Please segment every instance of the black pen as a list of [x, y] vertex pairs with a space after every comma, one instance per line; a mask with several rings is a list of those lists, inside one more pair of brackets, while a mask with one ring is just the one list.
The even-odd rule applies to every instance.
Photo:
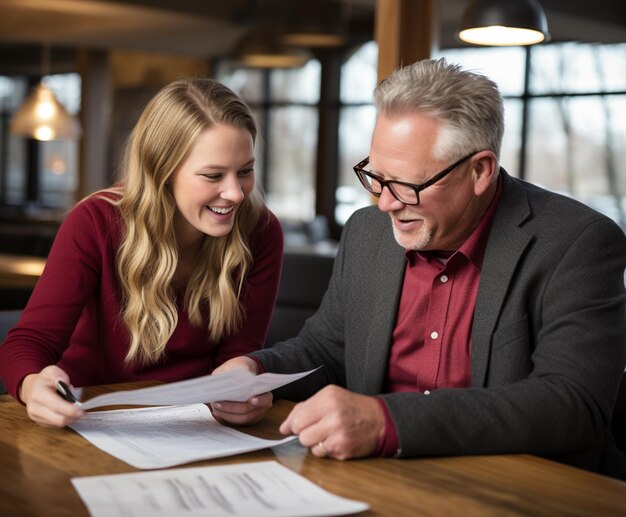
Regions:
[[71, 390], [68, 385], [64, 382], [60, 380], [56, 382], [56, 388], [57, 392], [61, 397], [70, 402], [80, 404], [78, 399]]

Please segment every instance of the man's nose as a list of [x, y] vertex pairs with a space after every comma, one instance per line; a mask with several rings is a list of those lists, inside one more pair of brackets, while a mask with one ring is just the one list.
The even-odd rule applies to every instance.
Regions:
[[404, 207], [404, 203], [396, 199], [390, 191], [388, 187], [383, 187], [380, 195], [378, 199], [378, 207], [381, 211], [386, 212], [390, 212], [402, 209]]

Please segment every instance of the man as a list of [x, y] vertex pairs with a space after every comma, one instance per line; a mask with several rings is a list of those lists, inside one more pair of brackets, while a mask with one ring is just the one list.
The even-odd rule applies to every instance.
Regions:
[[[298, 337], [231, 361], [215, 372], [237, 367], [283, 373], [323, 368], [273, 395], [301, 401], [281, 426], [282, 433], [295, 433], [314, 455], [343, 459], [373, 455], [417, 456], [510, 453], [533, 453], [597, 471], [619, 452], [613, 446], [609, 426], [618, 383], [626, 361], [624, 271], [626, 263], [626, 239], [622, 230], [607, 218], [577, 202], [513, 178], [497, 165], [503, 131], [503, 104], [495, 83], [442, 61], [424, 60], [396, 71], [375, 90], [377, 117], [369, 157], [354, 168], [364, 187], [378, 198], [378, 206], [356, 211], [344, 229], [330, 284], [318, 312], [308, 320]], [[271, 405], [270, 393], [241, 404], [222, 402], [213, 407], [216, 417], [235, 423], [256, 421]]]

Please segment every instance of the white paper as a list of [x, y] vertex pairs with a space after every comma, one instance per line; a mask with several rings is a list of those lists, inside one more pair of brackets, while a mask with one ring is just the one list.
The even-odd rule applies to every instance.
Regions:
[[297, 517], [305, 517], [354, 514], [369, 509], [369, 505], [363, 502], [343, 498], [330, 493], [274, 461], [269, 461], [212, 467], [201, 467], [152, 472], [73, 478], [72, 483], [87, 506], [92, 517], [143, 517], [186, 516]]
[[272, 447], [294, 439], [294, 436], [279, 440], [268, 440], [257, 438], [220, 424], [213, 417], [207, 406], [203, 404], [181, 406], [153, 407], [147, 408], [91, 412], [69, 426], [98, 448], [136, 468], [145, 469], [163, 468], [199, 460], [217, 458]]
[[316, 370], [292, 374], [265, 373], [257, 376], [245, 369], [236, 369], [221, 374], [211, 375], [140, 389], [114, 392], [98, 396], [80, 404], [84, 410], [107, 405], [179, 405], [225, 401], [243, 402], [256, 395], [270, 391], [306, 376]]

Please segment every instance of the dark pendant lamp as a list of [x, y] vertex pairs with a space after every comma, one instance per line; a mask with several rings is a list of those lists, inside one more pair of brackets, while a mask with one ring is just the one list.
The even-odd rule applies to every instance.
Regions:
[[464, 14], [458, 36], [463, 41], [477, 45], [498, 46], [507, 46], [530, 45], [540, 43], [549, 39], [547, 20], [543, 9], [537, 0], [471, 0]]

